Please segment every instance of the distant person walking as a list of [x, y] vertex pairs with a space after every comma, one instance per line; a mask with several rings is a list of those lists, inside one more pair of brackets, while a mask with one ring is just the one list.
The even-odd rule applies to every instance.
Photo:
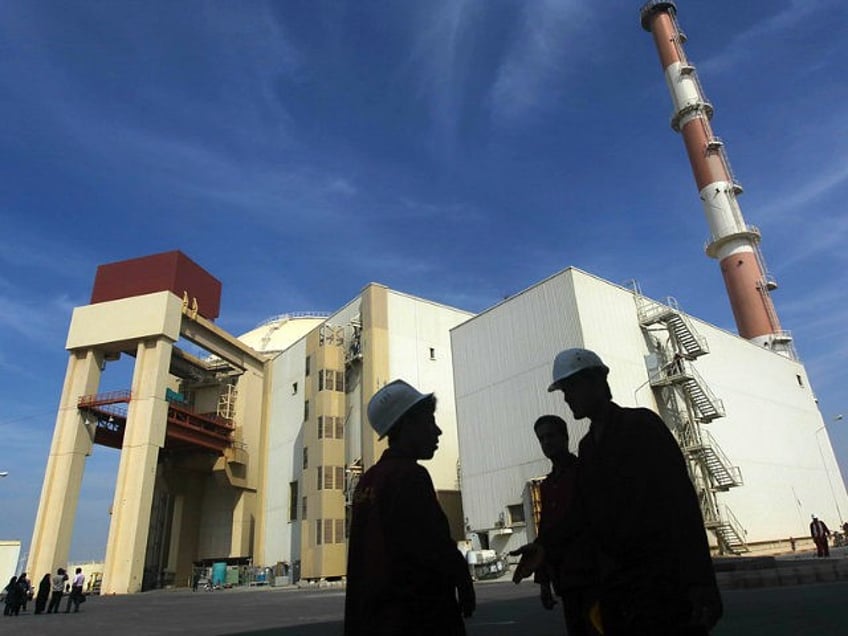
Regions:
[[814, 515], [812, 515], [812, 520], [810, 524], [810, 533], [817, 550], [817, 558], [829, 557], [829, 550], [828, 539], [831, 533], [826, 524]]
[[430, 475], [417, 461], [434, 457], [441, 431], [435, 421], [436, 398], [432, 393], [422, 394], [403, 380], [395, 380], [378, 390], [368, 404], [368, 420], [380, 438], [388, 437], [388, 446], [377, 463], [363, 474], [354, 492], [349, 540], [344, 636], [465, 636], [463, 617], [470, 617], [475, 609], [475, 594], [467, 564], [451, 536], [448, 521], [438, 502]]
[[65, 613], [69, 613], [73, 603], [75, 613], [79, 612], [79, 606], [85, 599], [83, 589], [85, 578], [80, 567], [76, 567], [75, 574], [71, 584], [71, 590], [68, 599]]
[[35, 614], [40, 614], [44, 612], [49, 599], [51, 588], [51, 577], [50, 573], [46, 573], [39, 583], [35, 600]]
[[68, 578], [66, 571], [62, 568], [58, 568], [56, 574], [51, 576], [51, 595], [47, 611], [47, 613], [58, 613], [61, 600], [63, 595], [65, 582]]

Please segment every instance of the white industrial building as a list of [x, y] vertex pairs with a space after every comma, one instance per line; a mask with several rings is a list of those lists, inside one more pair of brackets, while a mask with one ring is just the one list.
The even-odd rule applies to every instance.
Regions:
[[[255, 560], [262, 563], [287, 562], [295, 565], [295, 578], [322, 578], [344, 576], [346, 561], [346, 521], [349, 499], [361, 473], [376, 461], [387, 443], [377, 441], [363, 413], [369, 399], [379, 386], [400, 377], [425, 391], [436, 393], [438, 400], [436, 416], [443, 433], [439, 441], [439, 452], [425, 463], [457, 539], [463, 536], [457, 466], [458, 450], [453, 392], [450, 329], [471, 317], [470, 313], [371, 284], [363, 292], [332, 315], [283, 316], [268, 322], [239, 339], [266, 355], [274, 355], [265, 368], [268, 378], [264, 486], [262, 492]], [[320, 373], [329, 369], [335, 373], [330, 383], [321, 380]]]
[[[814, 513], [836, 529], [848, 511], [848, 498], [824, 423], [802, 363], [687, 315], [669, 301], [661, 303], [571, 267], [543, 281], [454, 328], [451, 332], [460, 452], [462, 496], [467, 531], [476, 533], [498, 552], [521, 544], [535, 537], [533, 482], [550, 470], [531, 429], [536, 417], [545, 413], [559, 414], [569, 422], [572, 452], [588, 428], [588, 420], [574, 421], [560, 393], [547, 393], [554, 354], [566, 347], [585, 347], [597, 352], [611, 369], [609, 380], [614, 400], [622, 406], [644, 406], [659, 412], [678, 438], [687, 457], [714, 547], [724, 553], [777, 550], [791, 537], [807, 537], [810, 517]], [[639, 519], [621, 519], [622, 524], [639, 524]]]

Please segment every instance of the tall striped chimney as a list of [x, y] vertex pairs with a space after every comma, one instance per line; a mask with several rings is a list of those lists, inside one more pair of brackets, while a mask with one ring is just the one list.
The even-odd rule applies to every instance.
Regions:
[[782, 329], [769, 293], [778, 287], [772, 277], [768, 275], [759, 247], [761, 235], [757, 228], [746, 224], [737, 200], [743, 189], [734, 177], [722, 141], [714, 135], [710, 123], [713, 113], [713, 106], [706, 100], [694, 66], [687, 59], [682, 45], [687, 40], [676, 19], [677, 9], [673, 1], [650, 0], [641, 8], [641, 26], [653, 35], [673, 103], [672, 128], [682, 136], [710, 230], [710, 239], [706, 246], [706, 255], [719, 261], [739, 335], [751, 341], [790, 357], [795, 357], [790, 334]]

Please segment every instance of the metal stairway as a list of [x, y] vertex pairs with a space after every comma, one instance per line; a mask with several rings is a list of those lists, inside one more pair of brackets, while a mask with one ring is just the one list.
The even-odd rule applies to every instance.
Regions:
[[662, 367], [658, 373], [651, 374], [651, 386], [657, 388], [679, 385], [693, 406], [698, 415], [697, 419], [701, 422], [707, 423], [726, 415], [723, 402], [714, 395], [706, 383], [691, 363], [687, 361], [681, 356]]
[[682, 355], [690, 360], [709, 353], [709, 349], [706, 338], [697, 333], [689, 320], [681, 311], [675, 298], [667, 297], [665, 303], [655, 302], [641, 296], [637, 308], [640, 324], [644, 327], [660, 324], [665, 326], [678, 344]]
[[709, 432], [703, 429], [703, 425], [725, 416], [726, 412], [722, 401], [715, 396], [694, 366], [693, 360], [710, 352], [706, 339], [697, 333], [691, 322], [680, 309], [676, 300], [670, 297], [661, 303], [644, 297], [634, 281], [634, 294], [639, 322], [656, 353], [648, 358], [650, 386], [654, 389], [662, 414], [677, 439], [686, 459], [690, 475], [700, 502], [705, 528], [714, 534], [720, 554], [748, 552], [744, 530], [727, 506], [719, 507], [716, 494], [743, 485], [741, 470], [732, 464]]
[[683, 448], [689, 456], [702, 460], [707, 467], [712, 489], [723, 492], [735, 487], [743, 485], [741, 470], [738, 466], [733, 466], [730, 461], [715, 441], [712, 435], [706, 431], [699, 431], [700, 441], [692, 444], [688, 444]]
[[726, 551], [736, 554], [744, 553], [749, 551], [745, 538], [746, 532], [728, 507], [724, 505], [724, 510], [713, 519], [709, 520], [705, 519], [705, 526], [715, 534], [720, 546], [724, 547]]

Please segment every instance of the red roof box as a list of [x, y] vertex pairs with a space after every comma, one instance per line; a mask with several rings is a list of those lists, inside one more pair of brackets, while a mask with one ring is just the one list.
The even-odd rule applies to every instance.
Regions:
[[172, 251], [162, 253], [98, 266], [91, 297], [92, 304], [147, 294], [162, 291], [171, 291], [181, 298], [187, 292], [189, 299], [197, 299], [198, 313], [208, 319], [213, 320], [219, 315], [222, 283], [180, 251]]

